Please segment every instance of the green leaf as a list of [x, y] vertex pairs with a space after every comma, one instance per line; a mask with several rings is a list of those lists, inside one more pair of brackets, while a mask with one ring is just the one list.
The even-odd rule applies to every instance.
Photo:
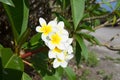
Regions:
[[56, 71], [60, 77], [61, 76], [64, 74], [64, 68], [60, 67], [59, 66], [56, 70]]
[[77, 27], [79, 28], [76, 30], [81, 30], [83, 29], [93, 32], [96, 30], [92, 30], [94, 29], [90, 26], [90, 23], [86, 22], [84, 23]]
[[3, 69], [1, 57], [1, 53], [2, 45], [0, 48], [0, 79], [3, 80], [2, 77], [3, 76], [2, 73]]
[[7, 48], [3, 48], [2, 50], [1, 48], [1, 54], [0, 52], [1, 56], [2, 64], [3, 68], [7, 68], [14, 69], [22, 71], [24, 71], [24, 66], [22, 61], [21, 58], [14, 54], [13, 53], [11, 50], [12, 49]]
[[35, 45], [41, 41], [41, 33], [38, 33], [34, 35], [30, 40], [31, 45]]
[[81, 47], [82, 51], [82, 54], [81, 55], [86, 58], [85, 59], [89, 58], [88, 57], [88, 50], [82, 37], [78, 35], [75, 36], [75, 37], [77, 41]]
[[1, 2], [5, 4], [10, 5], [10, 6], [15, 7], [14, 2], [13, 4], [12, 0], [0, 0], [0, 2]]
[[94, 22], [94, 26], [96, 26], [100, 25], [100, 20], [96, 19]]
[[83, 16], [85, 5], [85, 0], [70, 0], [71, 3], [72, 13], [73, 20], [74, 26], [75, 31], [79, 23]]
[[0, 43], [0, 48], [4, 48], [3, 47]]
[[81, 32], [82, 33], [79, 33], [81, 36], [85, 38], [85, 39], [93, 44], [100, 45], [100, 43], [93, 35]]
[[120, 0], [116, 0], [118, 1], [115, 3], [117, 3], [115, 7], [116, 10], [120, 8]]
[[64, 11], [69, 5], [70, 3], [70, 0], [62, 0], [62, 6], [61, 6]]
[[43, 80], [61, 80], [61, 75], [60, 77], [57, 73], [51, 76], [46, 75], [46, 76], [43, 77]]
[[64, 69], [60, 67], [58, 69], [57, 67], [55, 74], [51, 75], [45, 75], [43, 78], [43, 80], [61, 80], [64, 72]]
[[114, 14], [112, 25], [114, 25], [116, 23], [117, 19], [117, 18]]
[[33, 36], [32, 37], [30, 40], [30, 41], [27, 42], [22, 45], [22, 48], [27, 49], [35, 49], [40, 47], [44, 45], [44, 44], [41, 38], [41, 33], [38, 33]]
[[63, 16], [58, 13], [55, 13], [55, 14], [57, 17], [59, 21], [63, 21], [65, 23], [65, 27], [70, 29], [71, 28], [71, 24], [67, 21], [69, 20], [66, 20]]
[[18, 41], [19, 48], [20, 47], [24, 44], [30, 33], [30, 28], [29, 28], [27, 29], [26, 30], [19, 38]]
[[47, 53], [49, 52], [46, 51], [44, 52], [39, 52], [31, 58], [31, 61], [34, 67], [34, 68], [42, 77], [46, 75], [51, 75], [55, 73], [55, 71], [51, 66], [53, 65], [49, 64], [48, 66], [48, 57]]
[[6, 48], [2, 48], [0, 51], [0, 64], [1, 64], [0, 68], [2, 68], [2, 73], [1, 71], [2, 77], [3, 79], [1, 80], [9, 80], [12, 79], [10, 80], [18, 79], [16, 80], [21, 80], [23, 71], [24, 71], [24, 65], [21, 59], [21, 58], [14, 54], [13, 53], [11, 50], [12, 49]]
[[19, 70], [7, 68], [3, 69], [2, 77], [4, 78], [1, 80], [16, 80], [14, 79], [18, 80], [21, 80], [22, 76], [22, 74], [23, 72]]
[[80, 45], [79, 47], [79, 43], [77, 41], [76, 43], [76, 47], [75, 58], [78, 66], [80, 62], [82, 56], [81, 55], [81, 50], [82, 52]]
[[73, 70], [69, 67], [65, 68], [64, 71], [65, 71], [67, 76], [68, 76], [68, 80], [76, 80], [76, 75]]
[[18, 37], [23, 34], [26, 30], [28, 22], [29, 9], [28, 6], [28, 0], [12, 0], [15, 6], [16, 7], [12, 7], [5, 4], [3, 4], [4, 8], [7, 13], [9, 20], [11, 24], [11, 28], [15, 39], [17, 42]]
[[24, 72], [23, 71], [22, 80], [32, 80], [29, 75]]
[[21, 35], [26, 31], [28, 23], [29, 11], [29, 1], [27, 0], [23, 0], [23, 14], [22, 12], [23, 16], [21, 29], [21, 31], [20, 35]]
[[120, 16], [120, 11], [118, 10], [116, 10], [115, 13], [116, 13], [119, 18]]
[[46, 76], [42, 79], [45, 80], [62, 80], [60, 79], [59, 79], [55, 76]]

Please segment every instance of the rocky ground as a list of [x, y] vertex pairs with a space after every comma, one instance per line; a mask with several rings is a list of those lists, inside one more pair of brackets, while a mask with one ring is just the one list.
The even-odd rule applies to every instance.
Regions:
[[[114, 51], [110, 50], [105, 47], [95, 46], [89, 46], [89, 50], [95, 53], [96, 53], [97, 57], [99, 60], [99, 62], [97, 66], [93, 68], [88, 67], [89, 71], [90, 69], [90, 74], [86, 77], [88, 77], [88, 80], [120, 80], [120, 51]], [[92, 34], [97, 38], [98, 38], [101, 43], [105, 43], [111, 39], [111, 38], [117, 34], [120, 34], [120, 27], [104, 27], [106, 28], [102, 28], [95, 31], [97, 32], [93, 33], [90, 34]], [[111, 43], [110, 41], [110, 45], [118, 45], [119, 47], [120, 43], [120, 36], [116, 37]]]

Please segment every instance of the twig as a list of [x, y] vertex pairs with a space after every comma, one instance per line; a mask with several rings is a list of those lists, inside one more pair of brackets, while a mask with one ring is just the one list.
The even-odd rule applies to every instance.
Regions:
[[[100, 28], [107, 26], [105, 25], [109, 25], [113, 24], [108, 22], [110, 21], [106, 21], [106, 22], [100, 25], [95, 27], [94, 30], [96, 30]], [[118, 18], [116, 22], [117, 24], [120, 20], [120, 17], [119, 20]]]
[[33, 66], [30, 62], [23, 60], [22, 59], [23, 62], [31, 67], [33, 67]]
[[108, 44], [111, 42], [115, 39], [119, 37], [120, 35], [120, 34], [117, 34], [114, 36], [108, 41], [104, 44], [101, 46], [104, 46], [109, 49], [115, 51], [120, 51], [120, 47], [117, 47], [112, 45], [112, 46]]
[[120, 51], [120, 48], [116, 48], [113, 46], [112, 46], [105, 44], [101, 45], [111, 50], [116, 51]]
[[106, 21], [105, 23], [95, 27], [94, 30], [96, 30], [105, 26], [109, 24], [109, 21]]
[[105, 15], [92, 17], [86, 18], [82, 21], [88, 21], [98, 19], [102, 19], [109, 16], [111, 14], [107, 14]]
[[42, 47], [40, 48], [35, 50], [30, 52], [30, 51], [20, 55], [20, 57], [24, 59], [25, 58], [32, 56], [34, 54], [44, 51], [48, 50], [48, 48], [46, 47]]

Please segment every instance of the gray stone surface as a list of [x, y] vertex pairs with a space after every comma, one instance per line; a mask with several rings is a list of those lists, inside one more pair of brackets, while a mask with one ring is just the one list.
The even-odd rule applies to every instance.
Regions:
[[[112, 51], [106, 48], [107, 47], [93, 46], [89, 46], [89, 44], [87, 43], [89, 50], [92, 51], [97, 54], [98, 58], [100, 61], [98, 66], [94, 68], [90, 68], [91, 72], [92, 72], [89, 76], [91, 79], [96, 80], [104, 80], [102, 77], [101, 79], [99, 75], [97, 75], [97, 71], [104, 70], [106, 75], [110, 75], [111, 74], [113, 75], [112, 80], [120, 80], [120, 60], [116, 63], [115, 61], [108, 59], [106, 58], [110, 58], [115, 60], [116, 59], [120, 59], [120, 55], [119, 53], [118, 55], [118, 51]], [[97, 30], [93, 33], [90, 34], [93, 34], [100, 42], [105, 43], [111, 39], [111, 37], [115, 36], [116, 34], [120, 34], [120, 27], [104, 27], [106, 28], [102, 28]], [[120, 36], [114, 40], [109, 44], [111, 45], [120, 45]]]

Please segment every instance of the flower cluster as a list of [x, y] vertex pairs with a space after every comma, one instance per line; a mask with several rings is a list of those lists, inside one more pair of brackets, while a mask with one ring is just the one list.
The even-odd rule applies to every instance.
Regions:
[[69, 32], [68, 34], [67, 30], [64, 29], [64, 22], [62, 21], [58, 22], [55, 20], [51, 20], [53, 21], [48, 22], [48, 25], [46, 22], [43, 18], [39, 18], [39, 20], [40, 26], [38, 26], [36, 27], [36, 31], [42, 33], [41, 37], [44, 42], [45, 42], [46, 46], [48, 46], [50, 50], [49, 51], [48, 56], [50, 59], [54, 59], [53, 63], [53, 67], [56, 68], [60, 66], [64, 68], [66, 67], [69, 61], [69, 60], [73, 58], [73, 53], [72, 55], [73, 49], [71, 45], [71, 44], [73, 40], [72, 38], [69, 38]]

